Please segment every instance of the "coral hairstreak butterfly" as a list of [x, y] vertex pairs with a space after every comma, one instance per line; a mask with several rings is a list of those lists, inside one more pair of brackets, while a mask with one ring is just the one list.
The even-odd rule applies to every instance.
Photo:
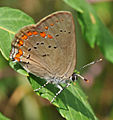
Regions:
[[[75, 81], [77, 76], [78, 76], [87, 81], [86, 79], [85, 79], [81, 76], [79, 74], [73, 73], [75, 68], [76, 62], [76, 50], [75, 31], [75, 27], [72, 15], [70, 12], [64, 11], [60, 11], [52, 14], [44, 18], [35, 25], [30, 25], [26, 26], [19, 31], [15, 36], [13, 41], [12, 42], [12, 47], [10, 55], [11, 60], [15, 61], [20, 63], [26, 71], [45, 79], [47, 81], [42, 87], [46, 86], [49, 83], [54, 84], [60, 89], [52, 100], [51, 102], [53, 102], [57, 95], [61, 93], [64, 89], [65, 88], [69, 86], [71, 81]], [[64, 88], [59, 84], [64, 83], [66, 84]], [[41, 88], [34, 90], [37, 91]]]

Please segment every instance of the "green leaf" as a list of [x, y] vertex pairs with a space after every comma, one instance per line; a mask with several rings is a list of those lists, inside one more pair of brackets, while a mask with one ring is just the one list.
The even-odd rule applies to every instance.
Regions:
[[[56, 105], [58, 110], [62, 116], [68, 120], [97, 120], [97, 119], [92, 110], [90, 106], [87, 101], [87, 98], [82, 91], [78, 84], [78, 81], [76, 85], [71, 84], [71, 86], [67, 88], [58, 96], [57, 97], [53, 103], [55, 105]], [[58, 90], [54, 85], [50, 84], [45, 87], [39, 90], [39, 92], [37, 92], [37, 94], [49, 100], [50, 102], [52, 99], [55, 95], [55, 94]], [[30, 82], [32, 85], [33, 89], [36, 89], [42, 86], [45, 82], [45, 81], [33, 75], [30, 75], [28, 78]]]
[[101, 51], [106, 59], [113, 63], [113, 38], [109, 31], [108, 30], [100, 20], [96, 13], [90, 4], [88, 4], [88, 2], [84, 0], [64, 0], [65, 2], [78, 12], [78, 17], [77, 17], [82, 29], [82, 31], [84, 35], [85, 38], [91, 47], [94, 48], [95, 44], [98, 45]]
[[5, 116], [2, 115], [2, 113], [0, 113], [0, 120], [10, 120], [10, 119], [5, 117]]
[[[23, 27], [30, 24], [34, 24], [34, 20], [31, 17], [19, 10], [6, 7], [1, 7], [0, 10], [0, 50], [2, 54], [5, 58], [5, 59], [9, 60], [9, 56], [11, 48], [11, 41], [13, 40], [15, 33], [17, 33], [18, 30]], [[28, 75], [26, 74], [28, 73], [24, 71], [26, 70], [21, 69], [23, 68], [19, 66], [19, 68], [17, 64], [16, 66], [16, 63], [10, 63], [11, 67], [15, 69], [18, 72], [22, 74]]]

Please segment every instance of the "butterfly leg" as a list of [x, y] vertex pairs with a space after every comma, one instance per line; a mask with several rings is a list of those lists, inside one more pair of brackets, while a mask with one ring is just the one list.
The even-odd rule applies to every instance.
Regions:
[[66, 88], [70, 86], [70, 83], [67, 83], [65, 87], [61, 87], [58, 83], [57, 88], [59, 88], [60, 89], [53, 98], [50, 103], [52, 103], [61, 92]]
[[39, 88], [34, 90], [36, 92], [43, 88], [48, 84], [51, 82], [49, 81], [47, 81], [44, 85]]

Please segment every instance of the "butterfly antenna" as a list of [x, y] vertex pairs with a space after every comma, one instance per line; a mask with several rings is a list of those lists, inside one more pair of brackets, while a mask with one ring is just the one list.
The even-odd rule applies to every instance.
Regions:
[[87, 64], [80, 68], [80, 70], [85, 68], [89, 66], [102, 61], [102, 59], [98, 59], [98, 60], [92, 62], [88, 64]]
[[[89, 66], [102, 61], [102, 59], [98, 59], [98, 60], [92, 62], [88, 64], [87, 64], [80, 68], [80, 70], [85, 68]], [[89, 83], [89, 80], [85, 78], [78, 73], [75, 74], [75, 75], [88, 83]]]

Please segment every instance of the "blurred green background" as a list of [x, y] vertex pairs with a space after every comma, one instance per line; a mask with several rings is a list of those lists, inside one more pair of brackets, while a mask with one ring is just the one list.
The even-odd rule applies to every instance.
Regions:
[[[0, 55], [0, 112], [1, 112], [6, 116], [14, 120], [64, 120], [53, 105], [52, 105], [46, 100], [36, 95], [33, 91], [27, 79], [23, 76], [17, 73], [9, 67], [8, 62], [3, 58], [1, 54]], [[77, 25], [79, 29], [79, 33], [77, 37], [77, 65], [76, 69], [78, 69], [82, 66], [90, 62], [99, 58], [103, 58], [102, 62], [94, 65], [84, 70], [82, 70], [82, 75], [86, 77], [86, 78], [90, 80], [89, 84], [88, 84], [83, 81], [81, 81], [81, 85], [83, 89], [88, 97], [89, 102], [91, 105], [97, 117], [101, 120], [113, 120], [113, 75], [112, 77], [113, 69], [113, 64], [105, 60], [98, 47], [96, 45], [94, 49], [90, 48], [88, 44], [83, 37], [79, 25]], [[75, 14], [74, 10], [71, 8], [61, 0], [0, 0], [0, 7], [4, 7], [5, 6], [22, 10], [23, 11], [29, 15], [37, 22], [42, 18], [53, 12], [61, 10], [67, 10], [71, 11]], [[112, 15], [113, 7], [113, 2], [109, 2], [109, 0], [105, 2], [92, 2], [88, 0], [92, 5], [95, 10], [102, 21], [108, 28], [113, 34], [113, 13]], [[74, 18], [77, 15], [73, 14]]]

